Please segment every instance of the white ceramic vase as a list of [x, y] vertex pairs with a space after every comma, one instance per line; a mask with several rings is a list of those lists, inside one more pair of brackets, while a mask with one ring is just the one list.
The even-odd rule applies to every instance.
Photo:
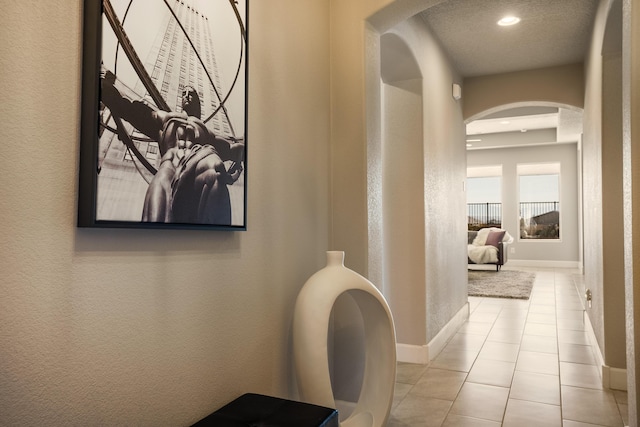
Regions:
[[331, 384], [329, 367], [328, 340], [330, 316], [337, 298], [344, 293], [348, 293], [355, 301], [361, 312], [363, 322], [364, 350], [364, 370], [362, 386], [355, 408], [348, 418], [340, 422], [341, 427], [381, 427], [386, 425], [393, 401], [396, 367], [395, 331], [392, 316], [388, 305], [383, 295], [372, 283], [362, 276], [344, 266], [344, 251], [328, 251], [327, 256], [327, 265], [310, 277], [301, 290], [296, 301], [293, 326], [293, 343], [295, 367], [299, 391], [303, 400], [307, 402], [333, 408], [337, 408]]

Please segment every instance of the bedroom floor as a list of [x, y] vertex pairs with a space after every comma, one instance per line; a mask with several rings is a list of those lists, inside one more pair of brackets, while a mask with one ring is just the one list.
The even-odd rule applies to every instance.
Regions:
[[602, 389], [599, 373], [582, 318], [582, 305], [573, 281], [575, 270], [565, 269], [534, 270], [518, 268], [537, 272], [530, 300], [469, 297], [470, 316], [438, 356], [428, 365], [398, 363], [395, 397], [388, 427], [431, 426], [562, 426], [567, 427], [624, 426], [627, 421], [627, 392]]

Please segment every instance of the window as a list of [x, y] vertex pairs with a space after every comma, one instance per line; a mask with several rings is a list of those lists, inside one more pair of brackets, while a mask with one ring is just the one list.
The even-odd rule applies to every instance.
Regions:
[[487, 227], [501, 227], [502, 221], [502, 165], [496, 166], [468, 167], [467, 171], [467, 202], [468, 230], [476, 230]]
[[546, 163], [544, 164], [519, 164], [517, 168], [519, 191], [519, 237], [523, 240], [556, 240], [560, 238], [560, 196], [559, 192], [560, 182], [560, 163]]

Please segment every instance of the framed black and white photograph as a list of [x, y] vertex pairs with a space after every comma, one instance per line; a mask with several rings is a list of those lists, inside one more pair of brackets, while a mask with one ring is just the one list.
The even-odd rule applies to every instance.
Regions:
[[78, 217], [79, 227], [180, 228], [246, 230], [247, 118], [247, 32], [248, 0], [85, 0], [82, 99]]

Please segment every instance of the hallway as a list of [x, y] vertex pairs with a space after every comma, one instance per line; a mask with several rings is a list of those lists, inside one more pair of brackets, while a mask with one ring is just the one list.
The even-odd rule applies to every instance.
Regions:
[[440, 354], [428, 366], [402, 363], [398, 365], [395, 398], [388, 427], [427, 426], [518, 426], [562, 426], [567, 427], [622, 426], [627, 422], [627, 392], [602, 389], [599, 373], [585, 330], [581, 302], [573, 281], [581, 278], [574, 269], [538, 269], [530, 300], [518, 300], [469, 297], [470, 316]]

